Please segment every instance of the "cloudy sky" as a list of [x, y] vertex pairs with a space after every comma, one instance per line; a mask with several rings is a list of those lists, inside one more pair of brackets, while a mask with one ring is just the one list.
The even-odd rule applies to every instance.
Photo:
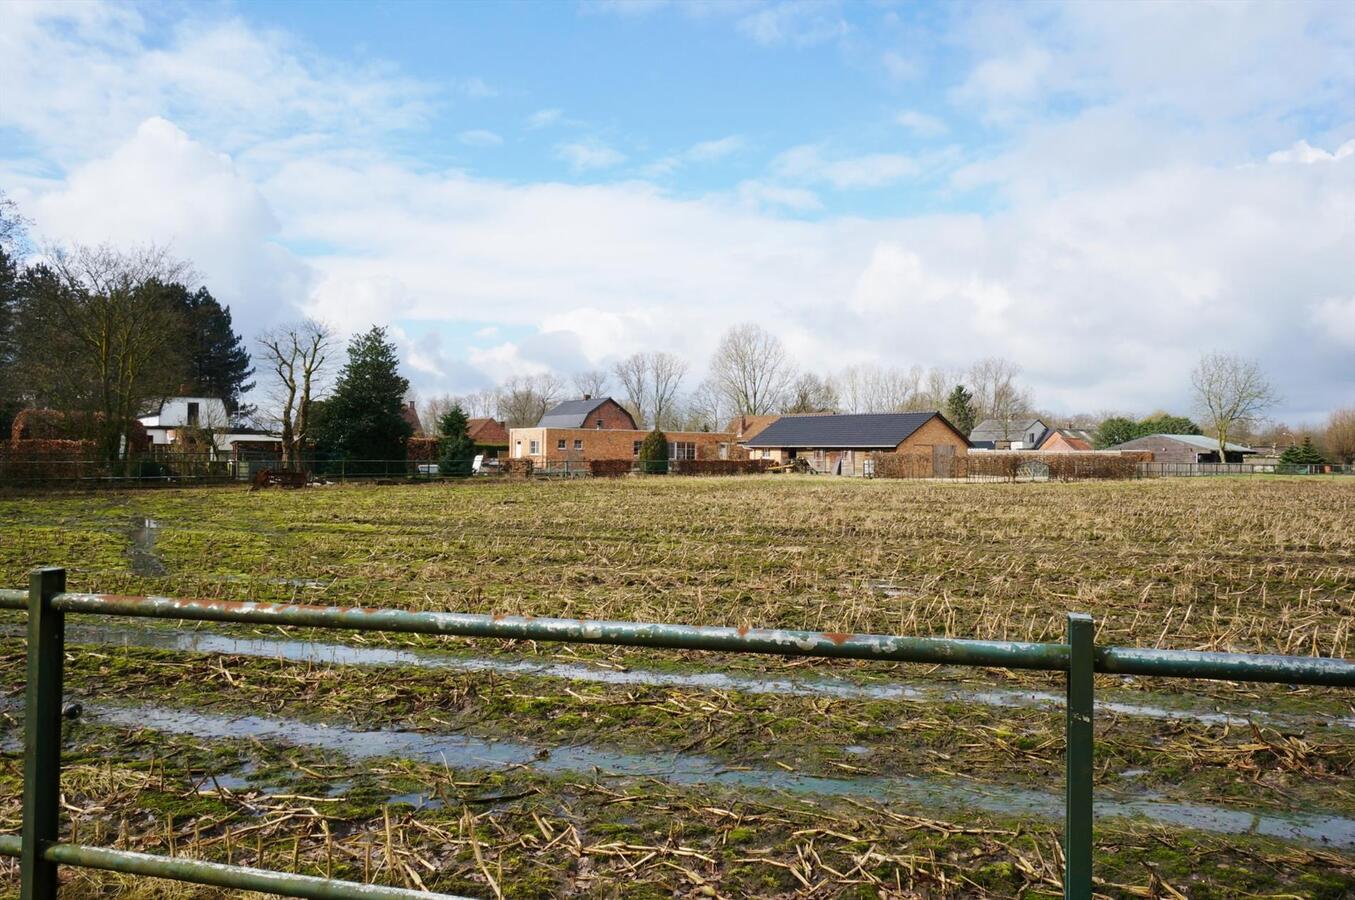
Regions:
[[189, 259], [249, 336], [275, 321], [316, 314], [348, 334], [376, 322], [392, 327], [418, 393], [477, 389], [510, 374], [599, 367], [640, 348], [676, 351], [700, 370], [723, 329], [753, 319], [776, 331], [804, 365], [824, 372], [857, 362], [961, 366], [987, 354], [1018, 360], [1041, 406], [1062, 411], [1186, 409], [1189, 371], [1203, 349], [1257, 357], [1286, 397], [1278, 414], [1302, 420], [1355, 401], [1355, 5], [1336, 3], [857, 4], [792, 0], [504, 4], [28, 3], [0, 2], [0, 187], [21, 205], [39, 242], [164, 242]]

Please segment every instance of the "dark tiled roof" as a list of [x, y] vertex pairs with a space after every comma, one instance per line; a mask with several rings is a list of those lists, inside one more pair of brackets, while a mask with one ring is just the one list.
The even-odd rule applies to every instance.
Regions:
[[912, 412], [907, 413], [783, 416], [745, 443], [748, 447], [759, 448], [894, 448], [939, 413], [934, 412]]
[[971, 442], [993, 442], [1007, 440], [1023, 441], [1026, 434], [1032, 431], [1036, 431], [1036, 444], [1040, 443], [1046, 432], [1044, 424], [1037, 419], [1012, 420], [1009, 427], [1005, 429], [999, 419], [985, 419], [969, 435]]
[[596, 398], [571, 400], [562, 402], [546, 412], [538, 422], [536, 427], [549, 428], [578, 428], [585, 427], [587, 419], [590, 413], [607, 402], [611, 398]]

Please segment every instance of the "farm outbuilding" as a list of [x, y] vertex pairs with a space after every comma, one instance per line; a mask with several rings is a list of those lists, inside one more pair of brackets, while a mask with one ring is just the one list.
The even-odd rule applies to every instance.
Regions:
[[1226, 443], [1224, 460], [1219, 458], [1219, 443], [1216, 438], [1200, 435], [1156, 434], [1142, 437], [1116, 445], [1109, 449], [1148, 451], [1153, 454], [1153, 462], [1162, 463], [1204, 464], [1215, 463], [1242, 463], [1248, 455], [1256, 455], [1256, 451], [1248, 447], [1230, 442]]
[[750, 458], [786, 462], [803, 458], [814, 471], [845, 475], [869, 475], [873, 453], [909, 453], [930, 458], [934, 476], [949, 477], [953, 474], [955, 457], [968, 454], [968, 439], [938, 412], [831, 415], [785, 415], [770, 424], [746, 443]]

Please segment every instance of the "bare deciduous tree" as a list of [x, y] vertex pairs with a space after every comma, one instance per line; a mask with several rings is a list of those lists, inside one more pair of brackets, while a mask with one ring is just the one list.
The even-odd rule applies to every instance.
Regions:
[[837, 394], [830, 380], [806, 371], [797, 377], [788, 391], [787, 403], [782, 411], [791, 414], [798, 414], [828, 412], [835, 412], [839, 404]]
[[312, 403], [319, 397], [330, 368], [330, 359], [337, 340], [328, 325], [312, 319], [307, 319], [300, 322], [277, 327], [261, 334], [257, 340], [263, 359], [272, 379], [270, 394], [275, 406], [273, 417], [280, 430], [284, 464], [291, 465], [299, 461], [310, 436]]
[[1334, 411], [1330, 416], [1323, 437], [1324, 446], [1330, 456], [1344, 464], [1348, 465], [1355, 461], [1355, 408], [1347, 408]]
[[622, 404], [631, 414], [640, 428], [648, 427], [645, 412], [649, 378], [649, 359], [647, 354], [635, 353], [615, 364], [613, 371], [624, 395]]
[[1255, 423], [1264, 411], [1276, 402], [1277, 397], [1255, 361], [1224, 353], [1205, 353], [1191, 375], [1197, 410], [1201, 417], [1201, 424], [1215, 433], [1219, 443], [1219, 460], [1226, 461], [1226, 445], [1230, 435]]
[[606, 370], [596, 369], [576, 373], [572, 378], [572, 382], [575, 389], [581, 396], [587, 396], [596, 398], [606, 396], [610, 388], [611, 376]]
[[756, 324], [746, 323], [728, 329], [720, 341], [710, 364], [710, 377], [721, 392], [733, 415], [760, 415], [773, 412], [783, 405], [786, 392], [796, 374], [781, 342], [777, 337]]
[[34, 396], [61, 409], [87, 414], [105, 455], [111, 460], [120, 456], [131, 421], [145, 410], [150, 402], [172, 393], [186, 373], [186, 358], [182, 348], [183, 320], [164, 288], [170, 283], [191, 281], [189, 265], [171, 257], [165, 248], [151, 246], [124, 252], [108, 246], [76, 248], [48, 252], [47, 277], [33, 296], [27, 297], [17, 335], [22, 376]]
[[831, 379], [833, 389], [837, 393], [842, 410], [849, 413], [876, 413], [902, 411], [913, 408], [922, 374], [921, 368], [916, 366], [908, 371], [891, 367], [884, 368], [870, 364], [847, 367]]
[[664, 428], [672, 428], [675, 424], [676, 402], [682, 381], [685, 376], [688, 366], [686, 362], [675, 355], [665, 352], [651, 353], [649, 366], [651, 386], [649, 397], [651, 419], [655, 427]]
[[722, 393], [708, 378], [700, 384], [692, 393], [688, 401], [684, 429], [692, 431], [719, 431], [727, 424], [729, 416]]
[[548, 410], [560, 400], [564, 393], [565, 384], [559, 377], [549, 373], [530, 376], [515, 376], [505, 381], [497, 393], [497, 413], [508, 428], [534, 426]]
[[979, 361], [970, 368], [967, 382], [971, 387], [979, 420], [995, 419], [1003, 426], [1003, 440], [1011, 440], [1014, 432], [1014, 422], [1029, 414], [1033, 405], [1030, 393], [1016, 382], [1022, 370], [1019, 365], [1007, 359], [990, 357]]

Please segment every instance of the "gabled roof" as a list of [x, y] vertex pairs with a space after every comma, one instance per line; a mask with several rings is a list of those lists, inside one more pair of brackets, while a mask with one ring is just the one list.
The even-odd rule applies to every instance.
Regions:
[[608, 402], [613, 402], [609, 396], [599, 398], [586, 398], [561, 402], [544, 414], [535, 427], [542, 428], [586, 428], [587, 420], [592, 412]]
[[1024, 441], [1024, 436], [1031, 431], [1036, 431], [1036, 443], [1040, 442], [1046, 429], [1045, 423], [1038, 419], [1030, 419], [1012, 420], [1005, 430], [1000, 419], [991, 418], [983, 421], [973, 429], [968, 438], [974, 443], [1017, 440]]
[[1040, 443], [1041, 449], [1056, 435], [1061, 436], [1068, 444], [1076, 449], [1089, 451], [1094, 449], [1094, 437], [1089, 431], [1078, 429], [1050, 429]]
[[769, 415], [747, 415], [737, 416], [730, 420], [725, 431], [734, 434], [739, 441], [747, 441], [754, 437], [771, 424], [781, 417], [777, 414]]
[[467, 433], [471, 439], [480, 443], [490, 443], [490, 438], [496, 443], [508, 443], [508, 433], [503, 423], [490, 417], [475, 417], [467, 420]]
[[[1144, 435], [1128, 443], [1159, 440], [1176, 441], [1206, 451], [1217, 451], [1219, 446], [1217, 438], [1200, 435], [1162, 434]], [[1255, 453], [1256, 451], [1249, 447], [1226, 441], [1225, 447], [1226, 451], [1244, 453]]]
[[893, 449], [933, 418], [938, 418], [948, 426], [953, 427], [937, 412], [893, 413], [833, 415], [789, 415], [780, 417], [747, 442], [746, 446], [754, 448]]

